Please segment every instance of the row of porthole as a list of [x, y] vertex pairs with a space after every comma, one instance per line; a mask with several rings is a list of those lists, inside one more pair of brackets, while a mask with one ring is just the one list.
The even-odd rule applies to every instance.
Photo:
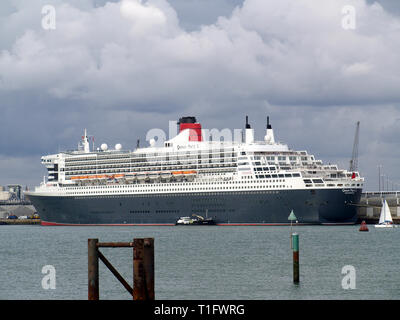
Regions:
[[[158, 189], [151, 189], [143, 190], [141, 191], [152, 192], [164, 192], [185, 191], [192, 192], [195, 191], [206, 191], [204, 192], [216, 190], [223, 191], [229, 191], [232, 189], [236, 189], [233, 187], [227, 188], [223, 188], [223, 187], [219, 188], [213, 187], [215, 188], [192, 188], [194, 189], [186, 188], [179, 188], [166, 190]], [[114, 193], [116, 192], [108, 191], [95, 191], [91, 192], [67, 192], [67, 194], [91, 194], [95, 192], [96, 193], [107, 194]], [[267, 188], [285, 188], [285, 186], [283, 185], [274, 185], [270, 186], [267, 186]], [[241, 186], [241, 189], [251, 189], [256, 188], [256, 186]], [[127, 193], [131, 191], [127, 190], [121, 190], [118, 192], [125, 192]]]

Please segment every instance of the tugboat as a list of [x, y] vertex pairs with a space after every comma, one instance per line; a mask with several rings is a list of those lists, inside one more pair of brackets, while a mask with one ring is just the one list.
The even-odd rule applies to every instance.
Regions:
[[201, 216], [194, 214], [193, 213], [193, 218], [191, 217], [181, 217], [176, 221], [175, 225], [215, 225], [215, 221], [211, 218], [205, 218]]

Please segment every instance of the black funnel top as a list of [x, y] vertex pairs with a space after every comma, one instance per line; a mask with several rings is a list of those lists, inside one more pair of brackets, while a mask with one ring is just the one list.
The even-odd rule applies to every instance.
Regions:
[[251, 128], [249, 123], [248, 122], [248, 117], [246, 114], [246, 129], [250, 129]]
[[196, 118], [191, 116], [187, 116], [189, 117], [181, 117], [178, 122], [178, 124], [185, 123], [196, 123]]
[[272, 127], [269, 122], [269, 116], [267, 116], [267, 129], [272, 129]]

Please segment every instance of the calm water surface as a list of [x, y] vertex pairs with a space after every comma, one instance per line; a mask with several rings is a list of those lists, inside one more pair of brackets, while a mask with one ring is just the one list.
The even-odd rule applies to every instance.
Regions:
[[[290, 248], [290, 227], [241, 227], [213, 226], [141, 227], [53, 227], [31, 226], [0, 226], [0, 299], [87, 299], [87, 238], [98, 238], [100, 242], [113, 241], [129, 242], [134, 238], [155, 237], [155, 281], [156, 299], [309, 299], [400, 299], [400, 228], [389, 230], [375, 230], [374, 226], [369, 226], [370, 231], [365, 233], [358, 231], [359, 226], [298, 226], [294, 229], [300, 234], [300, 286], [292, 283], [292, 252]], [[128, 282], [132, 284], [132, 248], [101, 248], [102, 252]], [[100, 261], [100, 299], [131, 299], [129, 294]], [[43, 290], [41, 283], [44, 276], [41, 272], [44, 265], [53, 265], [56, 271], [56, 289]], [[342, 285], [342, 268], [347, 265], [353, 265], [356, 271], [356, 289], [343, 290]]]

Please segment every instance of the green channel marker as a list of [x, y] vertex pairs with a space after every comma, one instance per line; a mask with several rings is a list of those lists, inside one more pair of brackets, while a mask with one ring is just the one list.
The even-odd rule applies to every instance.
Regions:
[[293, 233], [292, 235], [293, 253], [293, 282], [298, 285], [300, 276], [299, 273], [299, 236], [297, 233]]

